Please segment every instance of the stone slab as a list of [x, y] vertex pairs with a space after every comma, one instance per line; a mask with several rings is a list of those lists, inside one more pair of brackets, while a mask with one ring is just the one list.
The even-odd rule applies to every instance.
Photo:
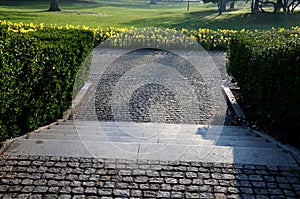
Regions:
[[90, 157], [92, 156], [89, 152], [80, 141], [76, 141], [72, 140], [73, 141], [59, 140], [54, 141], [44, 140], [29, 140], [23, 139], [25, 140], [19, 140], [14, 142], [11, 146], [6, 152], [6, 154], [23, 155], [33, 155], [54, 156], [60, 156], [81, 157]]
[[240, 140], [218, 139], [219, 138], [213, 139], [205, 140], [200, 136], [195, 136], [193, 137], [189, 136], [175, 137], [171, 138], [161, 137], [146, 137], [116, 136], [109, 135], [105, 136], [101, 135], [85, 134], [87, 135], [79, 134], [56, 134], [54, 135], [50, 133], [46, 133], [39, 134], [31, 134], [28, 139], [41, 140], [60, 140], [73, 141], [71, 140], [78, 141], [91, 141], [112, 142], [116, 142], [121, 143], [119, 142], [130, 143], [160, 143], [169, 144], [194, 145], [211, 145], [224, 146], [228, 146], [237, 147], [235, 146], [244, 147], [270, 148], [278, 148], [276, 144], [269, 142], [264, 141], [261, 139], [260, 141], [252, 140], [246, 140], [242, 141]]
[[162, 145], [142, 144], [140, 150], [139, 159], [162, 160], [176, 160], [189, 161], [212, 162], [241, 164], [267, 165], [278, 166], [297, 166], [297, 164], [292, 157], [288, 154], [279, 149], [244, 147], [234, 147], [217, 146], [219, 147], [211, 146], [183, 146], [167, 145], [169, 146]]
[[296, 163], [292, 157], [281, 149], [267, 148], [243, 147], [192, 145], [157, 143], [126, 143], [93, 141], [55, 140], [25, 140], [19, 140], [12, 144], [12, 145], [6, 153], [8, 154], [21, 155], [34, 155], [55, 156], [88, 157], [111, 158], [120, 158], [132, 160], [140, 159], [161, 160], [177, 160], [190, 161], [213, 162], [244, 164], [287, 166], [287, 165], [296, 166]]

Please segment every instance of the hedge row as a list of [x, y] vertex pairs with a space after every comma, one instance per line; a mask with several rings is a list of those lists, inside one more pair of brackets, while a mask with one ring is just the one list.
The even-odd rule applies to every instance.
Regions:
[[228, 57], [227, 70], [234, 78], [238, 84], [245, 100], [250, 107], [251, 113], [255, 118], [258, 118], [258, 125], [260, 129], [275, 133], [280, 134], [282, 141], [294, 142], [299, 144], [300, 130], [300, 40], [298, 31], [286, 30], [276, 31], [272, 31], [239, 33], [232, 37], [228, 49]]
[[0, 113], [0, 140], [2, 141], [25, 133], [61, 117], [66, 109], [70, 106], [72, 95], [73, 87], [77, 71], [79, 67], [93, 47], [93, 33], [89, 31], [79, 30], [61, 30], [45, 28], [24, 34], [11, 32], [4, 24], [0, 28], [0, 61], [1, 65], [0, 70]]

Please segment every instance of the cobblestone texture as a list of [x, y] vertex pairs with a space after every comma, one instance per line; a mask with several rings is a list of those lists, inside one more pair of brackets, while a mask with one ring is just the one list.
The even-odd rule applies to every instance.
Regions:
[[2, 155], [0, 163], [0, 198], [219, 198], [299, 198], [300, 196], [300, 177], [299, 168], [281, 167], [273, 167], [249, 165], [238, 165], [214, 163], [189, 162], [169, 161], [144, 161], [136, 162], [118, 159], [104, 159], [60, 157], [26, 156], [14, 156]]
[[[139, 50], [130, 52], [124, 56], [119, 57], [107, 66], [104, 66], [105, 70], [99, 72], [100, 68], [97, 64], [92, 70], [91, 79], [93, 83], [85, 101], [74, 113], [74, 119], [82, 120], [121, 121], [148, 122], [181, 123], [204, 124], [224, 124], [231, 125], [233, 115], [230, 109], [226, 109], [226, 104], [221, 89], [221, 85], [229, 86], [233, 87], [230, 77], [226, 74], [225, 59], [226, 55], [222, 52], [212, 53], [206, 54], [211, 58], [214, 63], [214, 68], [219, 71], [221, 77], [216, 79], [212, 78], [203, 78], [205, 74], [213, 73], [213, 71], [200, 71], [195, 69], [191, 64], [180, 57], [166, 51], [152, 50], [143, 50]], [[151, 70], [147, 64], [151, 65], [151, 63], [155, 63], [154, 69], [159, 64], [169, 67], [164, 70], [164, 67]], [[142, 71], [136, 71], [132, 70], [146, 64], [148, 69], [139, 69]], [[176, 77], [177, 72], [181, 75]], [[214, 97], [210, 96], [213, 91]], [[191, 99], [193, 94], [195, 98]]]

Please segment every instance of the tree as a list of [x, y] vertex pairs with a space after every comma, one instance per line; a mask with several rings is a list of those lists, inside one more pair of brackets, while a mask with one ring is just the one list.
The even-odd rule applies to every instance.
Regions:
[[221, 13], [226, 11], [226, 6], [227, 0], [218, 0], [217, 2], [219, 15], [221, 15], [223, 14]]
[[251, 11], [252, 15], [253, 13], [257, 13], [259, 10], [259, 0], [252, 0], [251, 3]]
[[156, 0], [151, 0], [149, 4], [156, 4]]
[[59, 0], [51, 0], [50, 7], [48, 10], [49, 11], [60, 11], [59, 4]]
[[300, 5], [300, 0], [293, 0], [290, 2], [287, 1], [287, 12], [292, 13], [294, 13], [295, 9]]
[[230, 4], [230, 10], [234, 10], [235, 6], [235, 1], [231, 1]]
[[[300, 0], [252, 0], [251, 7], [251, 12], [254, 13], [260, 12], [267, 13], [267, 12], [278, 13], [282, 11], [282, 12], [287, 13], [292, 13], [294, 12], [296, 7], [300, 5]], [[265, 8], [270, 8], [270, 6], [274, 9], [270, 11], [266, 11]]]
[[215, 4], [217, 4], [218, 10], [219, 15], [223, 15], [221, 14], [226, 11], [226, 4], [229, 2], [231, 2], [230, 7], [230, 9], [234, 9], [234, 1], [236, 0], [203, 0], [204, 3], [208, 3], [211, 2]]

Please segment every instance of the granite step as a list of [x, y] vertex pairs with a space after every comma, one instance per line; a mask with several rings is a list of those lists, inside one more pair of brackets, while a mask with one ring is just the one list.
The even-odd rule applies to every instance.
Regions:
[[237, 126], [197, 125], [175, 124], [145, 123], [119, 122], [79, 121], [67, 121], [41, 130], [37, 133], [32, 133], [25, 139], [19, 139], [13, 143], [6, 153], [10, 154], [21, 155], [71, 156], [80, 157], [119, 158], [133, 160], [145, 159], [154, 160], [171, 160], [194, 161], [250, 164], [267, 165], [294, 165], [296, 164], [292, 156], [274, 142], [266, 141], [266, 139], [247, 129]]
[[50, 132], [45, 132], [38, 134], [31, 134], [28, 139], [41, 140], [67, 140], [69, 141], [74, 140], [81, 141], [102, 141], [113, 142], [122, 143], [120, 142], [129, 143], [163, 143], [167, 144], [171, 143], [174, 144], [197, 145], [201, 146], [202, 145], [207, 145], [230, 146], [252, 147], [263, 148], [278, 148], [276, 144], [269, 142], [267, 142], [263, 139], [258, 139], [254, 141], [243, 140], [245, 141], [238, 140], [234, 140], [222, 139], [217, 138], [214, 140], [210, 139], [210, 140], [205, 139], [201, 136], [197, 135], [193, 136], [175, 136], [172, 138], [167, 138], [158, 136], [152, 137], [143, 137], [125, 136], [121, 136], [89, 134], [90, 133], [84, 134], [53, 134]]
[[46, 140], [25, 139], [15, 141], [6, 153], [7, 154], [20, 155], [32, 155], [55, 156], [80, 157], [114, 158], [119, 158], [131, 160], [147, 159], [148, 160], [174, 160], [191, 161], [214, 162], [245, 164], [268, 165], [279, 166], [290, 165], [296, 166], [294, 159], [281, 149], [267, 148], [243, 147], [217, 146], [200, 146], [176, 144], [152, 143], [143, 143], [139, 144], [135, 143], [117, 143], [111, 142], [89, 141], [65, 140]]
[[143, 133], [125, 132], [119, 129], [120, 130], [111, 131], [105, 130], [107, 131], [101, 130], [89, 130], [82, 129], [78, 130], [74, 129], [56, 129], [50, 128], [52, 129], [43, 129], [39, 131], [39, 134], [47, 134], [66, 135], [80, 134], [81, 135], [95, 135], [116, 136], [125, 136], [136, 135], [136, 137], [141, 137], [141, 136], [145, 137], [158, 136], [166, 138], [171, 137], [183, 138], [187, 136], [196, 137], [194, 136], [201, 137], [204, 139], [219, 140], [226, 140], [247, 141], [261, 141], [265, 143], [266, 139], [262, 138], [258, 135], [254, 133], [250, 133], [249, 131], [245, 134], [242, 133], [237, 136], [238, 135], [229, 135], [225, 133], [211, 133], [203, 135], [197, 133], [196, 131], [188, 133], [186, 132], [184, 133], [180, 131], [169, 131], [167, 132], [163, 131], [158, 131], [155, 133]]
[[127, 132], [130, 134], [153, 134], [151, 133], [158, 134], [171, 134], [180, 132], [180, 133], [185, 135], [188, 134], [198, 134], [204, 136], [213, 136], [218, 135], [218, 136], [222, 135], [227, 136], [249, 136], [253, 134], [246, 129], [240, 127], [226, 126], [219, 126], [213, 125], [209, 126], [205, 125], [193, 125], [171, 124], [149, 123], [137, 123], [119, 122], [115, 123], [111, 122], [87, 122], [85, 123], [81, 121], [73, 123], [69, 122], [67, 123], [62, 123], [59, 125], [55, 125], [51, 126], [51, 129], [56, 129], [69, 131], [97, 131], [102, 132], [100, 131], [109, 132]]

